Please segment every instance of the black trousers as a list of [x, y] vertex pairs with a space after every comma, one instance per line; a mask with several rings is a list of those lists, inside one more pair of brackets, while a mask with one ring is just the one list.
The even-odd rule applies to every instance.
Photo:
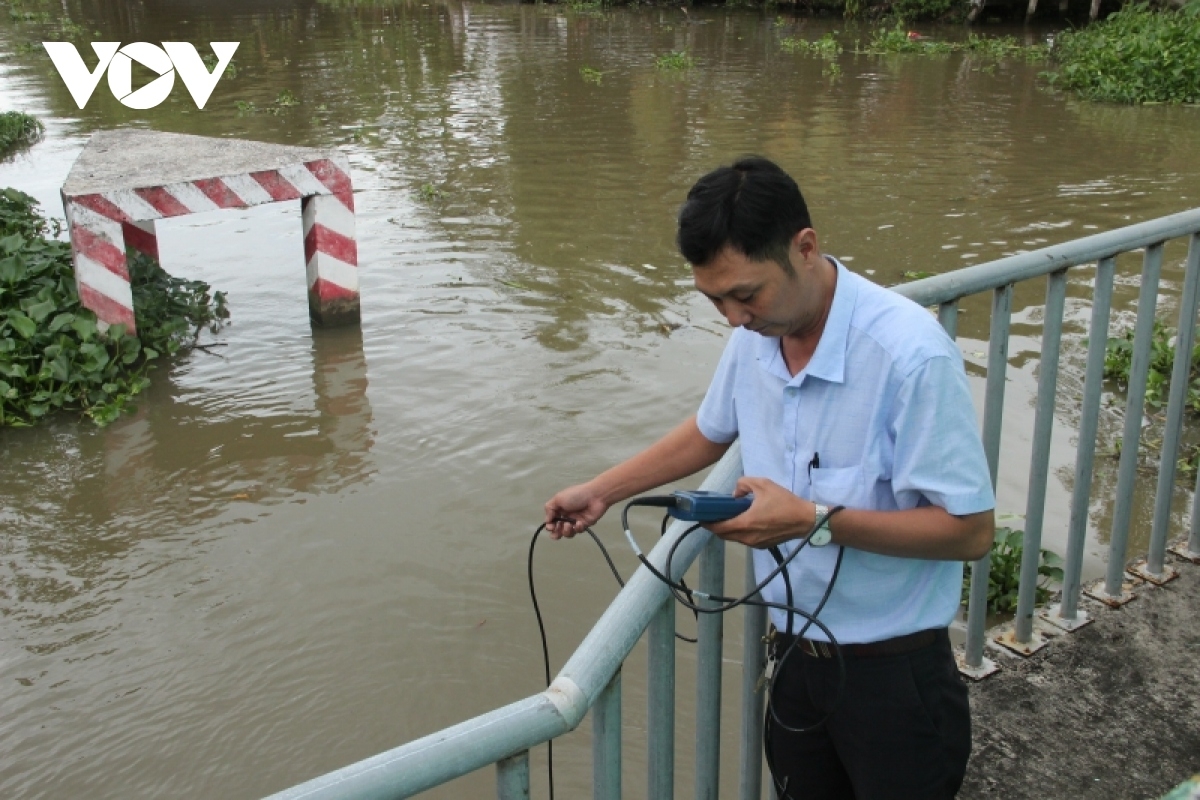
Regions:
[[[876, 657], [846, 657], [846, 684], [826, 723], [818, 725], [837, 699], [839, 672], [837, 659], [811, 657], [795, 647], [779, 668], [772, 703], [778, 723], [768, 710], [766, 746], [779, 800], [938, 800], [954, 798], [962, 782], [971, 748], [968, 692], [956, 666], [947, 633], [941, 630], [933, 644], [904, 654]], [[779, 723], [795, 728], [818, 726], [809, 733], [787, 732]]]

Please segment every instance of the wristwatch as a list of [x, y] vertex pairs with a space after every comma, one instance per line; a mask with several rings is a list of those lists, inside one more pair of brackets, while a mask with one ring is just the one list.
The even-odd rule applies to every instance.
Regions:
[[807, 543], [813, 546], [820, 547], [829, 544], [832, 537], [832, 533], [829, 523], [830, 507], [818, 503], [814, 503], [815, 509], [815, 518], [820, 524], [811, 532], [807, 538]]

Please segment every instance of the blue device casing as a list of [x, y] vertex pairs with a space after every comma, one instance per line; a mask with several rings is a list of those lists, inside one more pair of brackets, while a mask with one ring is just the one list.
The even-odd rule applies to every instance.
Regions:
[[722, 521], [737, 516], [747, 510], [753, 502], [753, 495], [738, 497], [722, 493], [697, 490], [680, 490], [673, 493], [676, 503], [675, 507], [667, 509], [672, 517], [685, 521], [704, 522]]

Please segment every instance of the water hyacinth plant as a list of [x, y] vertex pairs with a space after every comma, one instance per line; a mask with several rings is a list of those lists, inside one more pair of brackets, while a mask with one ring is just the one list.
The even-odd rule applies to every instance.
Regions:
[[1050, 54], [1058, 69], [1043, 75], [1053, 87], [1071, 90], [1088, 100], [1130, 104], [1157, 103], [1200, 104], [1200, 0], [1194, 0], [1184, 8], [1174, 11], [1157, 11], [1144, 4], [1128, 5], [1101, 22], [1076, 31], [1063, 32], [1055, 41]]
[[0, 156], [6, 155], [10, 151], [18, 147], [31, 145], [39, 139], [43, 132], [43, 124], [34, 117], [19, 111], [0, 112]]
[[[1007, 614], [1015, 612], [1017, 605], [1021, 563], [1023, 555], [1023, 541], [1024, 531], [1000, 526], [995, 532], [991, 555], [988, 583], [987, 614]], [[1061, 557], [1047, 549], [1041, 549], [1039, 557], [1035, 602], [1041, 606], [1050, 598], [1052, 584], [1061, 583], [1063, 576], [1063, 563]], [[964, 571], [962, 590], [962, 602], [966, 604], [969, 598], [971, 574], [969, 569]]]
[[156, 359], [192, 347], [203, 329], [217, 330], [228, 316], [224, 295], [202, 282], [172, 278], [152, 259], [142, 256], [128, 259], [139, 335], [131, 335], [119, 324], [102, 333], [94, 314], [79, 303], [69, 245], [55, 237], [62, 231], [58, 222], [49, 222], [36, 211], [36, 200], [12, 188], [0, 190], [0, 426], [26, 427], [57, 411], [77, 411], [101, 426], [117, 418], [129, 402], [149, 384], [146, 374]]

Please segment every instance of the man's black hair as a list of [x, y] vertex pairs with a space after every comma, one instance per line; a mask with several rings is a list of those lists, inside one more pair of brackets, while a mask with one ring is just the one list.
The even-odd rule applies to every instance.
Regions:
[[776, 164], [763, 157], [745, 156], [730, 166], [720, 167], [699, 179], [690, 191], [679, 213], [677, 243], [681, 253], [691, 265], [700, 266], [708, 264], [727, 246], [753, 260], [774, 260], [789, 274], [794, 272], [787, 255], [792, 237], [799, 231], [811, 226], [811, 218], [797, 183]]

